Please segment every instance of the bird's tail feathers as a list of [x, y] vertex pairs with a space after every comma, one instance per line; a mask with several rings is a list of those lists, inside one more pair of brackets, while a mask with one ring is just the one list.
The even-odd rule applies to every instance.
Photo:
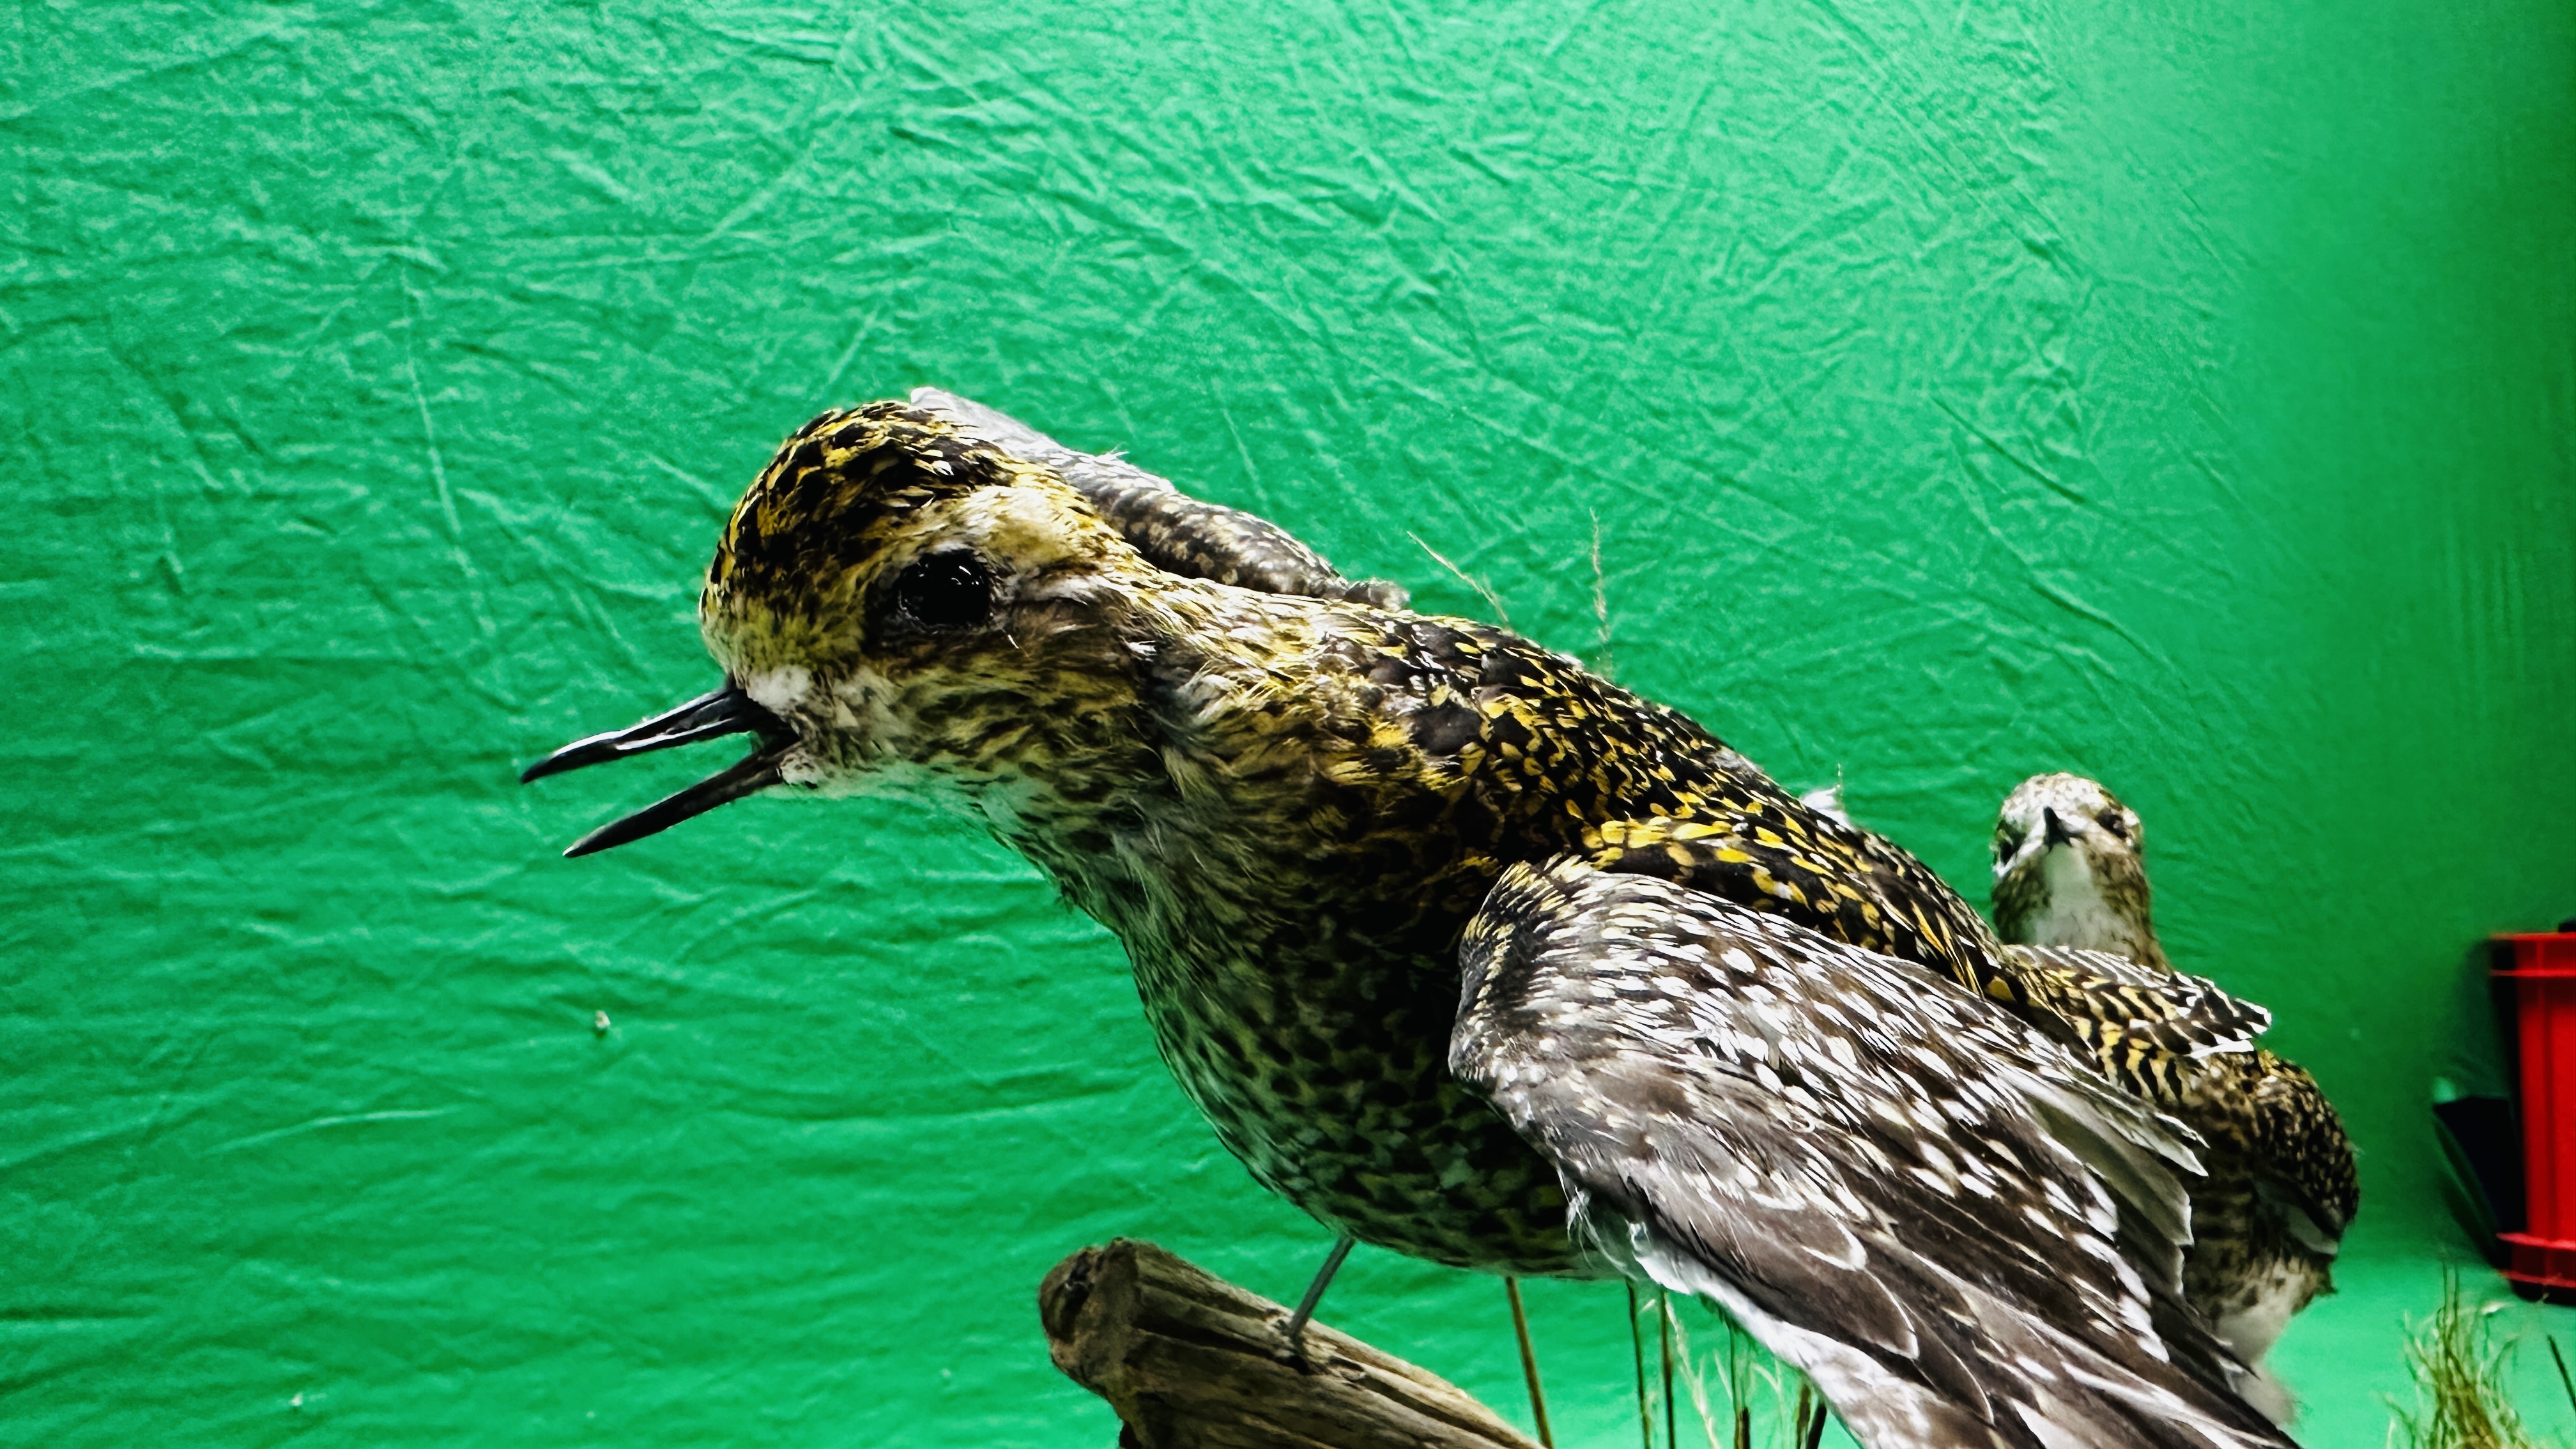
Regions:
[[2198, 1177], [2203, 1169], [2190, 1145], [2200, 1141], [2187, 1127], [2104, 1084], [2096, 1090], [2089, 1082], [2067, 1085], [2024, 1072], [2018, 1085], [2033, 1114], [2053, 1139], [2087, 1167], [2125, 1210], [2136, 1214], [2152, 1233], [2147, 1260], [2136, 1265], [2151, 1284], [2179, 1290], [2182, 1249], [2192, 1242], [2189, 1199], [2180, 1174]]
[[[1598, 1236], [1593, 1240], [1626, 1270], [1718, 1306], [1768, 1350], [1814, 1380], [1865, 1449], [2296, 1449], [2295, 1445], [2252, 1406], [2231, 1395], [2204, 1394], [2197, 1383], [2159, 1384], [2123, 1366], [2084, 1341], [1953, 1280], [1950, 1286], [1984, 1307], [1969, 1323], [1931, 1314], [1914, 1318], [1917, 1333], [1940, 1341], [1919, 1346], [1916, 1358], [1974, 1364], [2000, 1352], [2011, 1356], [2017, 1382], [2040, 1389], [2032, 1397], [1970, 1404], [1951, 1388], [1892, 1370], [1885, 1360], [1850, 1342], [1806, 1329], [1768, 1312], [1743, 1290], [1653, 1229], [1621, 1221], [1595, 1207], [1586, 1217]], [[2158, 1322], [2187, 1344], [2196, 1336], [2188, 1322], [2167, 1323]]]

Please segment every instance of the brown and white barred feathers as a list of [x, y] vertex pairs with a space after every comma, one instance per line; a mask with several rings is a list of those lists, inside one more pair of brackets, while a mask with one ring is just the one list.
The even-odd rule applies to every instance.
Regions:
[[[2352, 1148], [2338, 1116], [2310, 1074], [2250, 1041], [2268, 1022], [2268, 1015], [2248, 1022], [2243, 1043], [2230, 1049], [2143, 1041], [2116, 1022], [2087, 1034], [2084, 1043], [2107, 1073], [2202, 1135], [2207, 1176], [2193, 1188], [2193, 1242], [2183, 1270], [2186, 1295], [2249, 1366], [2259, 1363], [2295, 1313], [2331, 1288], [2331, 1263], [2359, 1199]], [[1993, 842], [1994, 908], [1998, 933], [2008, 942], [2035, 948], [2083, 948], [2083, 952], [2035, 951], [2029, 976], [2039, 994], [2072, 975], [2121, 976], [2083, 955], [2097, 950], [2127, 958], [2162, 1002], [2205, 988], [2211, 998], [2228, 999], [2207, 982], [2173, 972], [2154, 930], [2141, 819], [2098, 783], [2071, 773], [2034, 775], [2010, 792], [2002, 806]], [[2287, 1422], [2294, 1405], [2285, 1388], [2265, 1373], [2246, 1392], [2278, 1422]], [[2083, 994], [2096, 1001], [2117, 999], [2121, 987], [2109, 981]]]

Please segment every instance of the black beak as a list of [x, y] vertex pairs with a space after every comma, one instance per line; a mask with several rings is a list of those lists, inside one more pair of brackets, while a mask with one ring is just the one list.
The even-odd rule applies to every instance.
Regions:
[[779, 761], [795, 737], [783, 721], [728, 682], [724, 687], [626, 729], [583, 738], [553, 752], [521, 772], [522, 783], [601, 762], [738, 733], [755, 732], [762, 742], [753, 752], [726, 769], [664, 799], [587, 834], [563, 852], [571, 858], [612, 848], [663, 830], [693, 816], [781, 782]]
[[2075, 837], [2064, 825], [2052, 807], [2043, 807], [2045, 835], [2044, 842], [2045, 847], [2054, 847], [2073, 843]]

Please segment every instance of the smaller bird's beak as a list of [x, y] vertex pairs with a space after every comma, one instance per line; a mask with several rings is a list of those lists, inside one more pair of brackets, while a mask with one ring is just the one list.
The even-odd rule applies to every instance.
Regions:
[[729, 681], [724, 687], [625, 729], [591, 736], [562, 747], [522, 771], [522, 783], [602, 762], [737, 733], [756, 732], [761, 745], [734, 765], [630, 815], [588, 833], [563, 852], [569, 858], [609, 849], [664, 830], [686, 819], [781, 782], [780, 759], [795, 738], [786, 723]]
[[2043, 807], [2044, 827], [2045, 831], [2044, 848], [2073, 844], [2074, 834], [2067, 829], [2052, 807]]

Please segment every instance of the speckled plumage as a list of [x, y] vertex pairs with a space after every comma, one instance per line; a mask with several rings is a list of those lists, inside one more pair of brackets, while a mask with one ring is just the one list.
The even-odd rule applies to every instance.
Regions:
[[[724, 533], [700, 603], [706, 641], [765, 738], [743, 776], [843, 793], [892, 781], [947, 790], [1125, 944], [1160, 1049], [1187, 1093], [1256, 1178], [1323, 1221], [1364, 1240], [1444, 1263], [1519, 1274], [1602, 1272], [1566, 1235], [1565, 1162], [1541, 1152], [1446, 1069], [1458, 1008], [1459, 946], [1507, 869], [1546, 866], [1658, 880], [1681, 895], [1767, 916], [1813, 944], [1958, 981], [1965, 1010], [2039, 1010], [1985, 922], [1911, 855], [1807, 806], [1695, 723], [1502, 630], [1382, 608], [1307, 551], [1285, 556], [1262, 530], [1165, 507], [1117, 509], [1046, 462], [1045, 439], [998, 447], [958, 413], [889, 403], [824, 415], [797, 433], [747, 493]], [[2087, 1249], [1971, 1205], [1962, 1219], [2039, 1254]], [[1244, 539], [1251, 552], [1290, 560], [1288, 587], [1245, 588]], [[2150, 1280], [2174, 1241], [2122, 1235]], [[2205, 1443], [2176, 1431], [2099, 1439], [2105, 1445]], [[2202, 1368], [2215, 1383], [2229, 1374], [2222, 1353]], [[2131, 1359], [2166, 1350], [2130, 1339]]]
[[[2310, 1073], [2253, 1043], [2270, 1019], [2258, 1010], [2225, 1023], [2204, 1006], [2193, 1014], [2203, 1029], [2159, 1038], [2157, 1024], [2096, 1012], [2080, 1043], [2115, 1080], [2193, 1128], [2203, 1138], [2206, 1175], [2192, 1187], [2194, 1242], [2185, 1265], [2185, 1294], [2248, 1364], [2258, 1364], [2291, 1316], [2331, 1288], [2331, 1261], [2359, 1200], [2353, 1150], [2339, 1118]], [[2007, 796], [1994, 838], [1996, 918], [1999, 932], [2032, 962], [2034, 986], [2090, 975], [2138, 980], [2164, 1002], [2186, 994], [2205, 1002], [2232, 1001], [2210, 982], [2174, 972], [2155, 934], [2140, 817], [2095, 781], [2061, 772], [2031, 777]], [[2253, 1390], [2270, 1413], [2286, 1418], [2291, 1406], [2285, 1392], [2265, 1380]], [[2085, 1019], [2081, 1008], [2060, 1008], [2070, 1022]]]
[[1946, 981], [1702, 892], [1566, 860], [1508, 869], [1466, 936], [1464, 999], [1451, 1062], [1566, 1171], [1580, 1228], [1607, 1257], [1679, 1290], [1710, 1295], [1819, 1385], [1863, 1443], [1946, 1447], [2276, 1443], [2249, 1407], [2209, 1388], [2226, 1356], [2178, 1296], [2179, 1252], [2189, 1210], [2175, 1172], [2193, 1164], [2160, 1117], [2030, 1025]]
[[967, 432], [1025, 460], [1045, 464], [1079, 492], [1149, 562], [1170, 573], [1277, 594], [1360, 601], [1393, 611], [1409, 607], [1409, 593], [1391, 581], [1347, 579], [1291, 533], [1256, 515], [1190, 497], [1114, 453], [1097, 456], [1069, 448], [1005, 415], [942, 389], [921, 386], [909, 396], [913, 408], [952, 420]]

